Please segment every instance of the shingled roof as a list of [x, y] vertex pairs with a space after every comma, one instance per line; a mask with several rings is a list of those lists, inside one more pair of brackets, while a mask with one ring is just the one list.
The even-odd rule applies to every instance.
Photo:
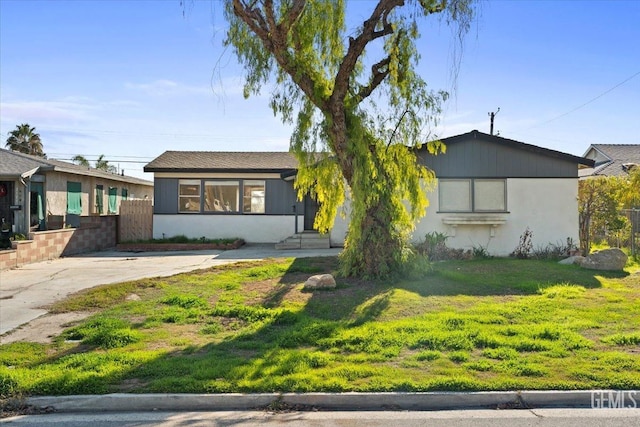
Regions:
[[146, 180], [128, 176], [120, 175], [89, 167], [82, 166], [67, 162], [39, 157], [4, 149], [0, 149], [0, 177], [8, 179], [15, 179], [36, 168], [43, 172], [50, 171], [62, 172], [67, 173], [86, 176], [91, 176], [116, 181], [142, 185], [152, 186], [153, 182]]
[[144, 167], [144, 172], [264, 172], [283, 172], [297, 169], [298, 163], [293, 154], [286, 152], [212, 152], [190, 151], [166, 151]]
[[596, 161], [593, 169], [582, 171], [581, 176], [591, 176], [595, 175], [604, 176], [623, 176], [627, 174], [628, 167], [634, 164], [640, 166], [640, 144], [592, 144], [586, 152], [584, 156]]

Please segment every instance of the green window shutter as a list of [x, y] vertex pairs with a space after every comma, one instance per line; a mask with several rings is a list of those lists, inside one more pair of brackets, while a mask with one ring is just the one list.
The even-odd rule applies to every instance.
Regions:
[[67, 182], [67, 213], [80, 215], [82, 213], [81, 196], [81, 182]]
[[101, 185], [97, 185], [96, 188], [96, 210], [99, 215], [103, 214], [104, 210], [103, 202], [104, 196], [103, 186]]
[[117, 188], [115, 187], [109, 187], [108, 198], [108, 213], [113, 214], [117, 213]]
[[128, 196], [128, 190], [126, 188], [122, 188], [121, 196], [122, 200], [127, 200]]

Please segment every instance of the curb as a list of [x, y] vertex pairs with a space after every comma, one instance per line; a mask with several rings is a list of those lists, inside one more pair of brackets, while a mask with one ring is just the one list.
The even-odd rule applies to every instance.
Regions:
[[594, 390], [580, 391], [516, 391], [494, 392], [427, 392], [405, 393], [281, 393], [241, 394], [236, 393], [224, 394], [127, 394], [123, 393], [100, 395], [52, 396], [31, 397], [25, 400], [28, 405], [49, 411], [70, 413], [75, 412], [190, 411], [215, 411], [269, 409], [277, 411], [289, 409], [300, 410], [352, 410], [367, 411], [400, 410], [428, 411], [439, 410], [480, 409], [580, 408], [592, 408], [594, 404], [594, 395], [614, 397], [626, 394], [640, 402], [640, 392], [632, 391]]

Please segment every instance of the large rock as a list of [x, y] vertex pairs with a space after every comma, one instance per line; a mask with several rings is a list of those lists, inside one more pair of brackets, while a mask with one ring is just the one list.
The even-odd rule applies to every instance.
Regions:
[[328, 289], [333, 289], [337, 286], [334, 278], [331, 274], [312, 275], [305, 283], [303, 289], [305, 290]]
[[585, 258], [581, 256], [577, 255], [573, 256], [571, 256], [562, 260], [561, 260], [557, 263], [561, 264], [570, 265], [575, 264], [580, 265], [583, 261]]
[[627, 260], [627, 255], [621, 250], [617, 248], [610, 249], [607, 249], [595, 252], [589, 255], [579, 264], [584, 268], [598, 270], [623, 270]]

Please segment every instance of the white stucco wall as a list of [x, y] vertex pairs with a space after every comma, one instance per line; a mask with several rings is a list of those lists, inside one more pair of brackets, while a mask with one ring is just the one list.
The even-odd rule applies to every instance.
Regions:
[[[508, 256], [518, 244], [520, 237], [527, 227], [532, 231], [534, 248], [552, 243], [565, 243], [568, 236], [577, 244], [578, 236], [577, 178], [562, 179], [507, 179], [507, 213], [438, 213], [438, 188], [429, 194], [430, 204], [426, 216], [419, 221], [413, 234], [413, 240], [417, 242], [424, 239], [426, 233], [434, 231], [445, 233], [450, 236], [447, 242], [448, 247], [468, 249], [481, 246], [487, 249], [492, 255]], [[294, 234], [293, 216], [265, 215], [180, 215], [154, 215], [154, 238], [170, 237], [181, 233], [188, 237], [227, 238], [239, 237], [248, 242], [259, 243], [276, 243]], [[348, 201], [340, 209], [346, 211], [346, 218], [338, 216], [330, 233], [331, 246], [343, 246], [348, 226], [349, 205]], [[487, 224], [450, 226], [443, 221], [464, 219], [494, 221], [497, 225], [493, 227]], [[303, 216], [298, 216], [299, 231], [303, 229]]]
[[[532, 241], [534, 248], [552, 243], [565, 243], [569, 236], [577, 245], [578, 241], [578, 213], [577, 198], [578, 184], [576, 178], [520, 179], [512, 178], [507, 180], [507, 213], [490, 213], [485, 214], [471, 213], [438, 213], [438, 188], [429, 194], [430, 204], [426, 216], [420, 220], [413, 235], [413, 241], [423, 240], [426, 233], [435, 231], [445, 233], [450, 236], [447, 241], [448, 247], [469, 249], [479, 246], [485, 247], [491, 254], [499, 256], [509, 255], [516, 247], [522, 234], [528, 226], [533, 233]], [[491, 235], [492, 226], [487, 224], [477, 225], [460, 225], [454, 226], [443, 223], [450, 220], [463, 219], [505, 222], [494, 227]]]
[[[223, 215], [180, 214], [176, 215], [153, 215], [153, 237], [157, 238], [170, 237], [177, 235], [184, 235], [190, 238], [197, 238], [204, 237], [213, 239], [222, 238], [241, 238], [250, 243], [276, 243], [294, 234], [295, 230], [294, 216], [276, 215]], [[298, 230], [303, 231], [304, 221], [303, 216], [298, 216]]]

